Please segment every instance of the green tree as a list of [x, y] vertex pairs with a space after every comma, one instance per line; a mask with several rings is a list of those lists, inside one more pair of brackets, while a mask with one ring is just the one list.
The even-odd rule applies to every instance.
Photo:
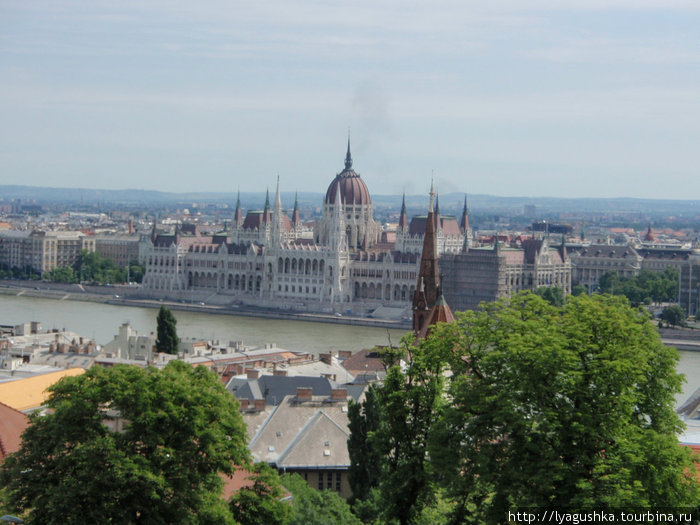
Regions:
[[[428, 459], [428, 439], [431, 428], [439, 416], [444, 401], [443, 392], [446, 348], [435, 339], [424, 340], [416, 344], [414, 336], [410, 335], [402, 339], [401, 346], [408, 365], [404, 371], [397, 365], [391, 366], [382, 387], [376, 390], [376, 409], [365, 401], [363, 415], [365, 421], [351, 428], [351, 432], [356, 429], [367, 430], [366, 436], [351, 436], [350, 440], [353, 444], [349, 449], [353, 474], [355, 497], [362, 497], [368, 487], [377, 486], [377, 490], [370, 490], [363, 502], [357, 504], [358, 514], [370, 519], [378, 509], [381, 518], [389, 522], [394, 520], [403, 525], [415, 521], [425, 508], [434, 505], [433, 478]], [[377, 480], [363, 473], [374, 470]], [[374, 395], [369, 402], [374, 403]]]
[[679, 305], [669, 305], [663, 309], [661, 315], [661, 319], [669, 325], [675, 326], [684, 324], [685, 316], [685, 312], [683, 308]]
[[103, 284], [120, 283], [126, 281], [126, 270], [118, 267], [112, 260], [102, 257], [99, 253], [82, 250], [74, 268], [76, 275], [79, 276], [81, 281], [93, 282]]
[[[174, 360], [162, 370], [119, 365], [110, 369], [94, 367], [81, 376], [64, 378], [51, 388], [47, 415], [32, 415], [31, 426], [24, 432], [22, 449], [8, 457], [0, 468], [0, 485], [4, 485], [7, 504], [13, 512], [22, 513], [28, 523], [147, 523], [151, 524], [232, 523], [232, 517], [221, 495], [222, 481], [218, 473], [232, 473], [235, 464], [244, 465], [249, 461], [244, 424], [236, 401], [223, 387], [215, 374], [202, 367], [195, 368]], [[111, 428], [105, 424], [110, 422], [121, 427]]]
[[168, 307], [162, 304], [157, 317], [157, 336], [156, 345], [157, 351], [170, 354], [177, 354], [179, 342], [176, 329], [177, 320]]
[[555, 286], [551, 286], [549, 287], [540, 287], [535, 290], [535, 293], [547, 301], [554, 306], [563, 306], [565, 301], [564, 294], [562, 288]]
[[239, 525], [258, 525], [262, 523], [272, 525], [283, 525], [288, 524], [293, 512], [291, 504], [281, 500], [286, 493], [276, 470], [264, 463], [259, 463], [254, 466], [252, 475], [249, 479], [253, 480], [252, 486], [241, 488], [232, 498], [230, 502], [230, 508], [234, 518]]
[[358, 518], [354, 516], [348, 503], [334, 492], [329, 490], [320, 491], [310, 487], [303, 478], [296, 474], [285, 474], [281, 476], [283, 485], [292, 493], [292, 515], [286, 525], [359, 525], [363, 524]]
[[572, 297], [563, 308], [556, 308], [531, 294], [523, 294], [486, 306], [483, 311], [459, 313], [457, 322], [437, 328], [431, 338], [437, 338], [450, 350], [449, 358], [453, 374], [446, 397], [451, 400], [431, 432], [430, 456], [435, 470], [443, 475], [440, 483], [454, 503], [453, 522], [502, 523], [508, 510], [519, 507], [608, 508], [628, 506], [681, 507], [698, 505], [698, 490], [688, 452], [677, 446], [677, 435], [682, 426], [673, 409], [674, 395], [679, 391], [682, 378], [675, 370], [677, 350], [663, 346], [645, 311], [630, 308], [624, 299], [601, 295]]
[[377, 466], [381, 464], [382, 457], [374, 447], [368, 445], [370, 437], [379, 429], [381, 418], [381, 406], [378, 398], [377, 387], [373, 385], [366, 390], [364, 402], [360, 403], [350, 402], [348, 413], [350, 436], [348, 440], [348, 449], [351, 463], [348, 472], [349, 481], [353, 495], [353, 500], [358, 499], [365, 500], [369, 495], [370, 490], [378, 485], [379, 477]]
[[53, 282], [66, 283], [73, 283], [77, 282], [77, 278], [74, 271], [72, 267], [68, 266], [64, 266], [55, 268], [49, 272], [46, 276], [47, 279]]
[[585, 286], [580, 284], [576, 284], [572, 289], [572, 294], [573, 296], [577, 296], [588, 293], [587, 292], [587, 290]]

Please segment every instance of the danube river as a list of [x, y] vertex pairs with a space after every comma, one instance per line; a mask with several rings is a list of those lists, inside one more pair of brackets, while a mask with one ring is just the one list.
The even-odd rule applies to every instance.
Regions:
[[[260, 346], [270, 342], [282, 348], [313, 353], [326, 352], [330, 350], [348, 350], [355, 351], [389, 343], [389, 337], [395, 345], [406, 332], [394, 329], [301, 321], [214, 314], [178, 310], [173, 312], [177, 320], [177, 329], [179, 337], [212, 340], [218, 340], [224, 343], [231, 341], [241, 341], [248, 346]], [[30, 321], [39, 321], [44, 330], [65, 329], [96, 340], [97, 344], [104, 344], [112, 340], [122, 323], [127, 322], [141, 334], [155, 333], [158, 309], [111, 305], [98, 303], [0, 295], [0, 325], [13, 325]]]
[[[390, 341], [395, 344], [405, 332], [382, 328], [290, 320], [282, 320], [211, 314], [204, 312], [174, 311], [177, 321], [178, 334], [184, 338], [214, 339], [222, 342], [241, 341], [246, 345], [260, 346], [266, 343], [275, 343], [282, 348], [313, 353], [325, 352], [329, 350], [347, 350], [356, 351], [378, 345], [386, 345]], [[69, 301], [0, 295], [0, 325], [12, 325], [30, 321], [39, 321], [44, 329], [66, 329], [94, 339], [101, 345], [112, 340], [120, 324], [127, 321], [141, 334], [155, 332], [157, 309], [121, 306], [78, 301]], [[688, 398], [700, 385], [700, 352], [681, 351], [680, 356], [679, 371], [686, 375], [686, 382], [677, 400], [681, 402]]]

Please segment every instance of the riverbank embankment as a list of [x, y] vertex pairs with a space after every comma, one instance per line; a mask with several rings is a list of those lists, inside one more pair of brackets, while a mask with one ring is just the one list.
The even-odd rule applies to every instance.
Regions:
[[7, 281], [0, 281], [0, 294], [48, 299], [60, 301], [76, 301], [91, 302], [122, 306], [158, 308], [163, 304], [174, 310], [222, 315], [308, 321], [335, 324], [378, 327], [401, 330], [410, 329], [410, 323], [390, 320], [376, 319], [330, 314], [299, 312], [284, 310], [258, 308], [244, 305], [222, 306], [149, 299], [131, 297], [138, 289], [132, 286], [121, 285], [117, 286], [88, 286], [76, 284], [53, 283], [38, 281]]

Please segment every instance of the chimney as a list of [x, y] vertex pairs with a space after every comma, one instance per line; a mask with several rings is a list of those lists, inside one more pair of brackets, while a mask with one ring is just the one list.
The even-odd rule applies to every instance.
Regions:
[[352, 352], [347, 350], [341, 350], [339, 351], [338, 352], [338, 357], [341, 358], [346, 359], [351, 357], [352, 356]]
[[255, 369], [247, 369], [246, 374], [248, 379], [258, 379], [260, 375], [259, 371]]
[[248, 408], [249, 404], [249, 400], [247, 399], [240, 399], [239, 402], [241, 411], [246, 411]]
[[332, 389], [331, 392], [331, 399], [334, 401], [345, 401], [347, 398], [347, 390], [345, 389]]
[[332, 353], [320, 353], [319, 356], [320, 361], [330, 365], [332, 364]]
[[264, 411], [266, 406], [266, 401], [263, 399], [258, 399], [254, 400], [254, 406], [256, 411]]
[[276, 376], [286, 376], [288, 375], [288, 371], [286, 370], [281, 370], [277, 369], [276, 371], [275, 369], [273, 375]]
[[312, 401], [312, 388], [308, 387], [297, 387], [296, 391], [296, 395], [297, 401]]

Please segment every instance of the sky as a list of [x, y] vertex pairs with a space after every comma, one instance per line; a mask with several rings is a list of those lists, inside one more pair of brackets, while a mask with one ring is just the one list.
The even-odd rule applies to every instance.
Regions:
[[427, 193], [432, 176], [440, 193], [453, 191], [504, 196], [613, 197], [700, 199], [700, 3], [696, 0], [495, 0], [471, 1], [355, 0], [351, 2], [273, 0], [132, 1], [2, 0], [0, 7], [0, 184], [110, 189], [150, 189], [179, 192], [258, 191], [274, 187], [278, 174], [282, 191], [324, 191], [336, 173], [341, 172], [349, 133], [355, 166], [372, 194]]

